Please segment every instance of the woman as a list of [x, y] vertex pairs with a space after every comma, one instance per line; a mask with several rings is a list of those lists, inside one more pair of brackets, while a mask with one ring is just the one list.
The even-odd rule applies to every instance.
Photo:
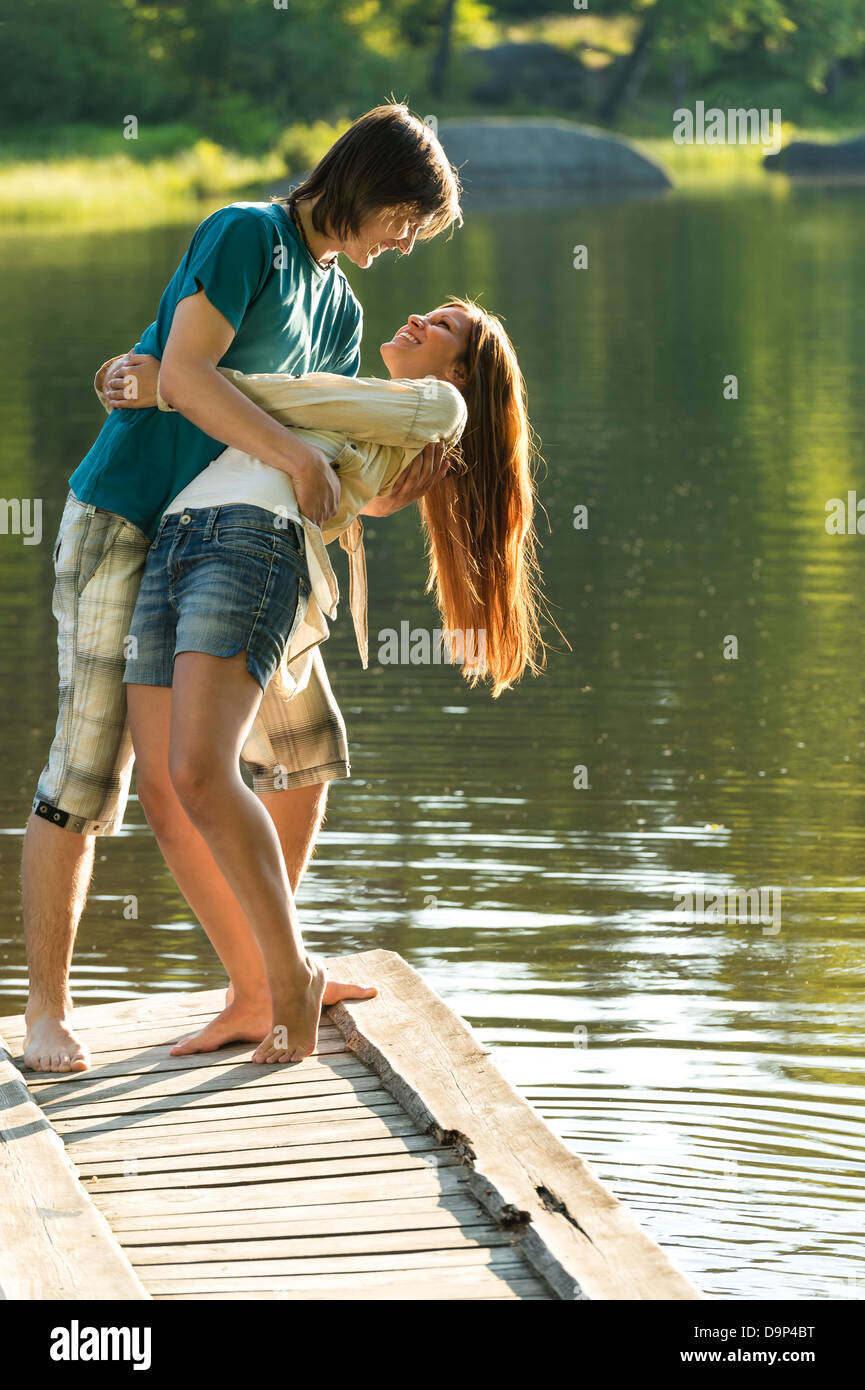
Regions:
[[[292, 895], [272, 822], [239, 775], [239, 754], [269, 680], [276, 675], [287, 699], [303, 685], [311, 649], [327, 635], [325, 617], [335, 613], [336, 586], [318, 528], [301, 516], [288, 475], [229, 448], [173, 500], [163, 518], [147, 562], [130, 635], [131, 654], [126, 669], [129, 720], [139, 769], [139, 795], [158, 839], [159, 820], [151, 818], [149, 788], [169, 785], [203, 838], [256, 934], [272, 1006], [269, 1032], [252, 1057], [258, 1062], [296, 1061], [314, 1051], [325, 971], [305, 954]], [[533, 525], [532, 447], [522, 375], [501, 322], [468, 301], [454, 299], [426, 316], [414, 316], [380, 349], [392, 383], [314, 375], [306, 378], [230, 375], [239, 389], [330, 457], [340, 476], [342, 500], [322, 539], [350, 534], [369, 499], [386, 494], [425, 441], [442, 440], [456, 456], [450, 472], [421, 503], [430, 561], [429, 588], [434, 589], [446, 631], [483, 634], [480, 658], [463, 653], [463, 671], [471, 683], [487, 678], [495, 696], [542, 663]], [[355, 564], [353, 607], [362, 655], [366, 643], [362, 564]], [[154, 363], [149, 387], [141, 371], [138, 405], [152, 404]], [[229, 973], [234, 994], [254, 985]]]

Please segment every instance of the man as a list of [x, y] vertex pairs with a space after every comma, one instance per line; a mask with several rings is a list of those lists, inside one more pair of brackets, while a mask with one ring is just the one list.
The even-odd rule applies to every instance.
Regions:
[[[142, 336], [137, 350], [161, 358], [161, 390], [175, 412], [111, 410], [97, 440], [74, 474], [55, 549], [55, 610], [59, 624], [60, 707], [55, 738], [33, 802], [22, 855], [22, 899], [30, 981], [24, 1063], [39, 1071], [85, 1071], [90, 1060], [71, 1027], [68, 971], [94, 861], [95, 836], [117, 833], [122, 821], [133, 766], [122, 681], [125, 644], [147, 550], [165, 505], [229, 444], [289, 473], [303, 514], [322, 525], [340, 499], [338, 480], [322, 455], [253, 404], [216, 370], [220, 364], [249, 372], [358, 372], [362, 315], [336, 260], [341, 252], [363, 270], [385, 249], [409, 253], [417, 237], [428, 238], [460, 218], [458, 180], [433, 133], [399, 104], [367, 112], [340, 138], [290, 200], [269, 204], [236, 204], [218, 211], [202, 223], [161, 299], [156, 319]], [[308, 862], [324, 813], [328, 781], [350, 775], [344, 724], [319, 655], [306, 689], [288, 704], [266, 694], [245, 753], [255, 786], [277, 828], [293, 892]], [[253, 950], [251, 930], [194, 830], [178, 828], [167, 857], [178, 883], [226, 966], [236, 952]], [[262, 1000], [228, 999], [224, 1014], [174, 1051], [208, 1050], [238, 1038], [261, 1039]], [[377, 515], [412, 501], [436, 481], [445, 467], [440, 452], [426, 450], [389, 506], [377, 506]], [[323, 1002], [375, 993], [330, 981]], [[121, 404], [117, 378], [106, 383], [107, 405]]]

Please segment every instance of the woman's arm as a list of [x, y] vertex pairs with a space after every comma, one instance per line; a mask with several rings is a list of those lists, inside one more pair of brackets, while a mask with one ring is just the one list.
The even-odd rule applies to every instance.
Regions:
[[339, 479], [322, 452], [300, 439], [242, 393], [216, 368], [235, 336], [233, 327], [207, 298], [202, 290], [181, 300], [175, 308], [170, 333], [166, 343], [159, 376], [161, 394], [167, 402], [208, 435], [286, 472], [291, 477], [301, 512], [321, 527], [337, 510], [340, 492]]
[[245, 374], [220, 367], [219, 371], [244, 394], [285, 425], [343, 434], [354, 440], [421, 450], [430, 443], [452, 444], [460, 435], [465, 423], [465, 405], [457, 389], [435, 378], [387, 381], [374, 378], [349, 378], [329, 373], [313, 373], [298, 378], [280, 374]]
[[[434, 378], [389, 381], [372, 378], [351, 378], [329, 373], [313, 373], [298, 378], [283, 374], [245, 374], [230, 368], [218, 367], [219, 374], [285, 426], [344, 434], [355, 440], [421, 450], [429, 443], [453, 443], [464, 427], [465, 408], [456, 389]], [[101, 399], [106, 398], [110, 407], [129, 408], [158, 406], [165, 411], [173, 408], [158, 389], [159, 360], [142, 354], [132, 359], [128, 355], [110, 360], [100, 368], [95, 385]]]

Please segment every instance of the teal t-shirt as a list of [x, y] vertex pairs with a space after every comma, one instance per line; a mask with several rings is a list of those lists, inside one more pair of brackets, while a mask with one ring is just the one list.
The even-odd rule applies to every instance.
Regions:
[[[322, 270], [306, 250], [284, 205], [240, 202], [213, 212], [196, 230], [186, 253], [161, 298], [156, 319], [144, 332], [135, 350], [162, 359], [177, 302], [201, 289], [237, 332], [220, 365], [248, 372], [276, 372], [299, 375], [322, 370], [353, 377], [359, 369], [362, 311], [340, 268]], [[152, 538], [166, 505], [226, 447], [209, 436], [181, 415], [150, 408], [115, 410], [109, 414], [93, 446], [68, 481], [79, 500], [127, 518]]]

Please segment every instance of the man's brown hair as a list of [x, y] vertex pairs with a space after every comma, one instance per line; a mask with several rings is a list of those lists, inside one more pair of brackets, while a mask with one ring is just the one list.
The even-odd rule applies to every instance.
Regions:
[[361, 117], [339, 138], [290, 197], [298, 202], [316, 199], [311, 221], [318, 232], [343, 239], [358, 233], [363, 222], [387, 209], [402, 209], [428, 224], [418, 229], [418, 239], [427, 240], [455, 222], [462, 225], [459, 178], [432, 129], [417, 118], [403, 104], [391, 103], [376, 107]]

